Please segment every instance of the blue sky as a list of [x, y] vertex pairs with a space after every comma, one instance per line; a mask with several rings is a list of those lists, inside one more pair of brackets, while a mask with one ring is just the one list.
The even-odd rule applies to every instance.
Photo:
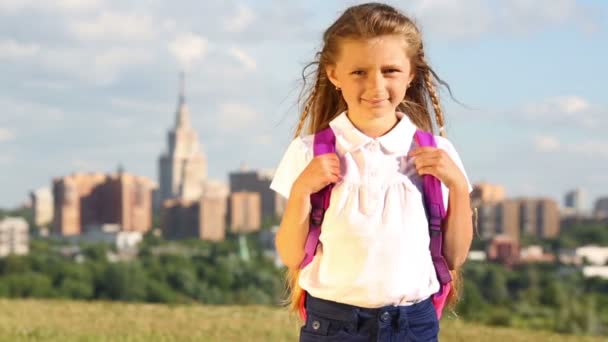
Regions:
[[[166, 131], [173, 125], [180, 69], [186, 69], [187, 100], [195, 126], [209, 162], [209, 177], [226, 181], [228, 173], [246, 163], [250, 168], [275, 168], [290, 139], [298, 117], [296, 101], [301, 70], [319, 47], [321, 33], [347, 5], [361, 1], [189, 1], [172, 2], [156, 0], [144, 2], [97, 0], [0, 0], [0, 207], [12, 207], [24, 201], [31, 190], [50, 185], [52, 178], [76, 171], [114, 171], [120, 162], [127, 171], [157, 179], [157, 158], [166, 148]], [[449, 83], [457, 99], [468, 107], [461, 107], [442, 92], [449, 137], [460, 152], [471, 180], [504, 184], [509, 196], [549, 196], [561, 202], [565, 192], [579, 186], [588, 192], [588, 206], [597, 196], [608, 196], [608, 103], [603, 82], [608, 79], [608, 26], [608, 3], [601, 1], [547, 0], [528, 1], [520, 0], [496, 1], [409, 0], [389, 2], [415, 18], [422, 29], [430, 62], [443, 79]]]

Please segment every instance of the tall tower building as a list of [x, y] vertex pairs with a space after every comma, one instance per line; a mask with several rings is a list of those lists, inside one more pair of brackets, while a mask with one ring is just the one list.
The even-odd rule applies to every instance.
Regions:
[[566, 193], [564, 200], [564, 210], [566, 214], [573, 215], [579, 215], [584, 212], [586, 203], [585, 204], [586, 196], [585, 192], [581, 189], [576, 189]]
[[603, 219], [608, 218], [608, 197], [603, 197], [599, 198], [595, 201], [594, 208], [593, 212], [595, 217], [599, 219]]
[[185, 97], [184, 74], [180, 73], [180, 91], [175, 120], [175, 126], [168, 132], [168, 145], [167, 152], [162, 155], [159, 159], [159, 205], [162, 205], [165, 200], [175, 198], [183, 200], [198, 200], [203, 193], [204, 183], [207, 177], [207, 161], [200, 148], [196, 131], [191, 126], [189, 110], [185, 102]]
[[34, 224], [38, 227], [45, 227], [52, 223], [53, 219], [53, 195], [50, 187], [45, 187], [44, 188], [40, 188], [31, 192], [30, 196], [32, 203], [34, 220]]

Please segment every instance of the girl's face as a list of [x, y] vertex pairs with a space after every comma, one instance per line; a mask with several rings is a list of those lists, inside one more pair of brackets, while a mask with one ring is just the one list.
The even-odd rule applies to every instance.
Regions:
[[406, 54], [405, 43], [402, 37], [394, 35], [387, 35], [369, 39], [345, 40], [341, 42], [339, 55], [335, 65], [327, 66], [326, 71], [328, 76], [333, 85], [339, 87], [348, 107], [349, 115], [355, 115], [361, 118], [374, 119], [390, 115], [394, 117], [395, 109], [403, 99], [408, 85], [415, 76], [412, 72], [410, 59]]

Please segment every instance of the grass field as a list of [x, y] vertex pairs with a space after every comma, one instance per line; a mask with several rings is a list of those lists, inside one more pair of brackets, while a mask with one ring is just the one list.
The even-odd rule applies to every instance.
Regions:
[[[236, 307], [224, 306], [173, 306], [149, 304], [130, 304], [114, 302], [88, 302], [44, 300], [12, 300], [0, 299], [0, 341], [219, 341], [297, 341], [297, 323], [289, 317], [283, 309], [263, 306]], [[507, 342], [542, 341], [560, 342], [571, 341], [606, 341], [606, 338], [567, 336], [543, 332], [489, 327], [452, 320], [442, 321], [441, 341], [478, 341]]]

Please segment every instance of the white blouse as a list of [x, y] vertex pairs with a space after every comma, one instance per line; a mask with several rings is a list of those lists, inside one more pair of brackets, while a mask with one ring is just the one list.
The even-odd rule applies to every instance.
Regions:
[[[299, 285], [313, 296], [324, 299], [369, 308], [375, 308], [390, 305], [408, 305], [413, 301], [424, 299], [438, 291], [439, 287], [429, 249], [430, 240], [427, 220], [422, 199], [422, 179], [417, 173], [412, 160], [408, 161], [406, 155], [413, 146], [413, 136], [417, 127], [404, 114], [396, 113], [400, 120], [394, 128], [379, 139], [368, 137], [354, 126], [344, 111], [329, 123], [336, 136], [336, 150], [340, 160], [342, 180], [334, 186], [322, 226], [320, 245], [314, 258], [300, 273]], [[278, 167], [270, 187], [288, 199], [293, 183], [313, 157], [313, 134], [293, 139]], [[453, 146], [447, 139], [436, 136], [437, 146], [446, 151], [466, 176], [460, 157]], [[444, 203], [447, 211], [449, 193], [447, 187], [442, 184]]]

